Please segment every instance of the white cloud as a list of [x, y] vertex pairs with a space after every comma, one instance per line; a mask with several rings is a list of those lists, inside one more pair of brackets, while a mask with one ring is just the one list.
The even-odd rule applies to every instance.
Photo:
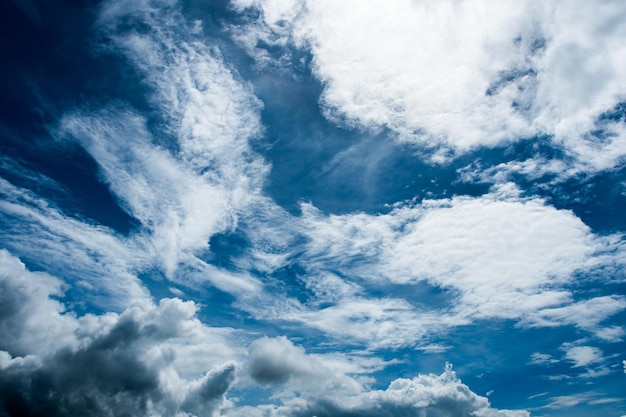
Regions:
[[142, 251], [131, 241], [126, 240], [106, 227], [95, 226], [67, 216], [45, 200], [29, 191], [16, 187], [0, 178], [0, 191], [3, 197], [0, 203], [0, 212], [4, 225], [0, 233], [5, 243], [5, 248], [35, 260], [46, 268], [62, 273], [64, 278], [72, 281], [85, 288], [98, 291], [91, 291], [92, 300], [110, 307], [123, 308], [132, 300], [145, 298], [149, 295], [132, 270], [136, 265], [143, 264]]
[[531, 355], [531, 359], [530, 362], [531, 364], [540, 365], [548, 365], [556, 363], [560, 362], [559, 361], [553, 358], [552, 355], [536, 352]]
[[559, 396], [549, 398], [550, 402], [542, 408], [555, 409], [562, 409], [575, 407], [582, 404], [597, 405], [620, 402], [624, 399], [607, 397], [601, 393], [592, 391], [569, 395]]
[[293, 306], [272, 312], [279, 318], [301, 323], [307, 326], [322, 330], [339, 341], [356, 342], [369, 349], [392, 348], [399, 348], [409, 346], [419, 346], [427, 343], [430, 337], [452, 326], [465, 324], [469, 321], [445, 314], [439, 314], [435, 311], [420, 310], [413, 307], [407, 300], [400, 298], [371, 298], [355, 297], [342, 300], [331, 306], [323, 308], [312, 308], [308, 309], [301, 306]]
[[[386, 279], [387, 285], [427, 285], [447, 289], [448, 309], [452, 308], [458, 320], [481, 318], [507, 318], [521, 320], [520, 324], [527, 326], [575, 325], [607, 337], [611, 336], [597, 326], [601, 321], [626, 307], [626, 300], [618, 296], [606, 296], [574, 302], [567, 286], [575, 274], [615, 260], [602, 252], [613, 246], [613, 240], [596, 237], [584, 223], [569, 211], [555, 209], [539, 199], [521, 199], [511, 191], [501, 191], [478, 198], [460, 197], [443, 200], [426, 201], [419, 205], [398, 206], [388, 214], [380, 215], [353, 214], [324, 216], [309, 205], [303, 205], [303, 231], [311, 238], [307, 246], [307, 264], [315, 281], [315, 271], [339, 271], [345, 279], [359, 285], [383, 285]], [[337, 303], [336, 310], [348, 312], [340, 307], [347, 304]], [[440, 313], [450, 317], [450, 311]]]
[[[111, 2], [103, 4], [98, 25], [113, 41], [113, 52], [124, 54], [143, 76], [144, 82], [150, 86], [152, 103], [162, 117], [162, 131], [157, 135], [148, 128], [147, 121], [133, 110], [121, 107], [110, 107], [95, 112], [77, 111], [64, 115], [56, 134], [77, 140], [97, 162], [103, 178], [126, 211], [141, 222], [142, 230], [132, 238], [145, 264], [133, 265], [135, 270], [156, 266], [163, 271], [168, 279], [183, 282], [200, 278], [227, 292], [238, 294], [257, 291], [260, 282], [245, 274], [229, 274], [208, 265], [197, 257], [209, 251], [209, 240], [213, 235], [234, 230], [242, 213], [252, 209], [254, 202], [261, 201], [261, 187], [268, 168], [259, 156], [251, 150], [248, 142], [261, 134], [260, 115], [261, 104], [252, 91], [223, 60], [218, 47], [205, 44], [195, 29], [189, 27], [176, 4], [163, 1], [148, 1], [135, 4]], [[129, 18], [151, 29], [141, 32], [123, 24]], [[162, 134], [172, 138], [174, 142], [165, 148]], [[175, 28], [171, 25], [171, 18], [179, 21]]]
[[605, 328], [599, 327], [600, 322], [626, 308], [626, 301], [625, 297], [613, 295], [614, 296], [602, 296], [584, 300], [561, 307], [547, 308], [530, 314], [524, 318], [523, 324], [533, 327], [553, 327], [568, 324], [576, 325], [581, 328], [594, 332], [600, 338], [605, 338], [613, 336], [611, 331], [607, 334]]
[[[539, 198], [522, 198], [514, 186], [505, 183], [490, 194], [474, 198], [466, 197], [399, 204], [387, 214], [373, 215], [360, 213], [327, 216], [308, 203], [302, 204], [302, 217], [284, 216], [289, 220], [266, 223], [252, 222], [250, 238], [255, 249], [254, 260], [238, 260], [241, 267], [260, 266], [270, 272], [295, 263], [305, 269], [296, 278], [302, 287], [302, 297], [297, 299], [269, 288], [281, 289], [280, 282], [265, 281], [265, 293], [258, 292], [236, 306], [263, 320], [286, 320], [321, 330], [337, 341], [349, 341], [371, 349], [413, 346], [421, 350], [433, 346], [440, 350], [436, 337], [452, 328], [483, 319], [513, 319], [521, 327], [575, 326], [607, 341], [618, 341], [622, 334], [619, 327], [601, 325], [604, 320], [626, 308], [626, 300], [616, 294], [576, 300], [572, 287], [575, 277], [621, 261], [615, 247], [620, 237], [598, 237], [570, 211], [554, 209]], [[414, 296], [411, 292], [432, 291], [439, 293], [434, 302]], [[371, 290], [389, 294], [372, 296]]]
[[313, 55], [313, 70], [326, 87], [320, 101], [328, 117], [372, 129], [387, 128], [396, 133], [399, 140], [435, 147], [443, 145], [461, 152], [478, 145], [492, 145], [538, 134], [554, 135], [588, 170], [613, 167], [626, 153], [625, 128], [618, 122], [602, 122], [600, 127], [614, 135], [603, 139], [591, 136], [597, 118], [623, 100], [626, 94], [626, 76], [623, 71], [626, 48], [621, 41], [626, 31], [626, 24], [613, 18], [626, 12], [623, 2], [615, 0], [592, 5], [585, 2], [490, 1], [484, 0], [467, 1], [413, 2], [406, 0], [384, 3], [353, 1], [251, 1], [242, 0], [233, 2], [240, 9], [251, 6], [259, 8], [264, 25], [256, 22], [237, 32], [241, 39], [243, 33], [252, 55], [264, 60], [269, 59], [256, 44], [259, 39], [277, 45], [292, 44], [309, 47]]
[[583, 367], [597, 363], [603, 361], [603, 356], [601, 350], [595, 347], [585, 346], [572, 346], [569, 344], [562, 346], [565, 351], [566, 359], [574, 363], [574, 367]]
[[56, 349], [58, 345], [67, 346], [76, 346], [73, 334], [77, 326], [76, 318], [69, 314], [65, 314], [65, 305], [48, 297], [63, 295], [63, 282], [45, 273], [36, 273], [26, 270], [24, 264], [4, 250], [0, 250], [0, 294], [2, 309], [0, 327], [0, 341], [2, 345], [1, 349], [7, 351], [11, 354], [20, 356], [45, 354]]
[[417, 222], [407, 225], [405, 233], [388, 253], [386, 268], [392, 281], [404, 283], [425, 280], [434, 285], [460, 290], [462, 305], [476, 309], [474, 314], [480, 317], [517, 318], [525, 313], [569, 301], [569, 293], [559, 289], [559, 284], [567, 282], [573, 272], [584, 267], [594, 248], [589, 229], [577, 218], [570, 213], [554, 209], [537, 200], [523, 201], [494, 201], [487, 197], [478, 199], [456, 198], [450, 201], [434, 202]]

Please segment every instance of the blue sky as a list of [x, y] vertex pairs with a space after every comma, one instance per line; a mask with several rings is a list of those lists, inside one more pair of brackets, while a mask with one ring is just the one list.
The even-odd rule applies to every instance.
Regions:
[[443, 1], [171, 0], [51, 2], [12, 0], [1, 5], [0, 194], [0, 414], [10, 416], [272, 416], [459, 416], [488, 417], [626, 415], [626, 275], [626, 216], [626, 46], [626, 3], [619, 1]]

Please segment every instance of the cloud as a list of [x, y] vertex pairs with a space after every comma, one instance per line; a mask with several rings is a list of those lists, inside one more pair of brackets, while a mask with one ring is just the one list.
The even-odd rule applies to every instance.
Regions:
[[0, 220], [3, 226], [0, 231], [5, 247], [30, 259], [47, 270], [63, 274], [64, 278], [74, 282], [85, 289], [99, 289], [90, 293], [91, 300], [112, 307], [123, 308], [132, 300], [146, 298], [148, 294], [132, 270], [135, 266], [142, 263], [142, 251], [131, 241], [126, 240], [108, 228], [89, 224], [70, 217], [39, 196], [27, 190], [15, 186], [0, 178], [0, 191], [3, 197], [0, 203]]
[[284, 336], [273, 338], [264, 337], [253, 342], [249, 348], [249, 363], [246, 370], [254, 380], [262, 385], [283, 385], [282, 389], [294, 390], [303, 387], [309, 393], [314, 390], [322, 393], [331, 390], [336, 393], [340, 390], [353, 390], [361, 386], [357, 383], [358, 378], [354, 380], [347, 376], [366, 375], [382, 369], [387, 365], [398, 361], [386, 361], [363, 353], [353, 352], [341, 352], [317, 354], [307, 354], [302, 346], [298, 346]]
[[63, 282], [45, 273], [35, 273], [28, 271], [22, 263], [5, 250], [0, 250], [0, 342], [3, 349], [17, 355], [24, 356], [31, 354], [43, 355], [52, 350], [59, 345], [65, 346], [75, 344], [75, 340], [72, 336], [77, 326], [75, 316], [65, 314], [65, 306], [49, 296], [62, 296], [64, 286]]
[[379, 349], [388, 348], [397, 349], [409, 346], [421, 346], [428, 343], [430, 337], [438, 333], [444, 332], [451, 327], [469, 323], [465, 319], [443, 314], [439, 314], [435, 311], [422, 310], [414, 308], [408, 300], [401, 298], [381, 298], [349, 297], [332, 305], [321, 309], [298, 306], [279, 310], [277, 318], [301, 323], [309, 327], [320, 329], [337, 340], [344, 343], [356, 343], [370, 349]]
[[564, 409], [578, 406], [582, 404], [597, 405], [614, 403], [624, 401], [620, 398], [606, 398], [608, 397], [600, 398], [602, 394], [598, 392], [591, 391], [569, 395], [559, 396], [549, 398], [550, 402], [542, 408], [555, 409]]
[[531, 355], [531, 358], [530, 363], [536, 365], [548, 365], [552, 364], [560, 362], [559, 361], [555, 359], [550, 355], [537, 352], [536, 352]]
[[[574, 291], [575, 278], [591, 274], [598, 268], [622, 263], [614, 246], [620, 236], [597, 236], [570, 211], [555, 209], [539, 198], [520, 197], [517, 189], [506, 184], [481, 197], [464, 197], [397, 204], [386, 214], [353, 213], [337, 215], [325, 215], [309, 203], [302, 203], [300, 218], [286, 214], [288, 220], [269, 222], [250, 222], [250, 240], [254, 248], [253, 261], [242, 258], [236, 262], [243, 267], [261, 264], [269, 274], [284, 268], [297, 270], [296, 283], [300, 291], [297, 298], [286, 293], [280, 280], [274, 283], [271, 278], [264, 282], [264, 293], [256, 293], [255, 301], [238, 302], [237, 306], [262, 320], [284, 320], [321, 330], [336, 341], [356, 343], [370, 349], [413, 347], [424, 348], [436, 342], [437, 335], [445, 334], [453, 328], [484, 319], [513, 319], [520, 328], [574, 326], [592, 333], [602, 340], [617, 341], [622, 333], [618, 327], [601, 325], [606, 319], [626, 308], [626, 301], [621, 295], [608, 295], [585, 299]], [[415, 294], [436, 294], [422, 299]]]
[[[613, 245], [613, 240], [595, 236], [587, 226], [570, 211], [554, 209], [539, 198], [520, 198], [509, 190], [503, 194], [496, 192], [476, 198], [461, 197], [439, 200], [427, 200], [420, 204], [397, 205], [390, 213], [378, 215], [352, 214], [324, 216], [312, 206], [303, 204], [303, 231], [308, 237], [306, 257], [303, 261], [313, 282], [331, 272], [341, 275], [346, 284], [324, 300], [334, 306], [308, 315], [310, 323], [318, 322], [312, 317], [325, 315], [324, 321], [330, 328], [334, 318], [343, 317], [350, 321], [335, 321], [337, 329], [353, 328], [361, 321], [358, 311], [359, 299], [369, 286], [426, 286], [443, 290], [443, 306], [404, 306], [401, 301], [384, 300], [392, 309], [396, 326], [390, 333], [400, 338], [402, 323], [412, 322], [409, 315], [425, 307], [431, 311], [439, 309], [436, 320], [443, 326], [463, 324], [475, 319], [490, 318], [518, 320], [520, 325], [530, 327], [573, 325], [609, 337], [599, 326], [604, 319], [626, 308], [626, 301], [620, 296], [603, 296], [575, 302], [568, 287], [575, 275], [620, 260], [605, 254]], [[424, 326], [429, 324], [428, 315], [422, 315], [421, 326], [415, 326], [417, 336]], [[378, 309], [367, 306], [372, 313]], [[376, 334], [381, 338], [385, 330]]]
[[[546, 2], [445, 1], [436, 3], [401, 1], [383, 5], [359, 2], [305, 1], [260, 1], [240, 0], [232, 2], [240, 11], [252, 6], [260, 11], [260, 18], [235, 34], [258, 60], [268, 61], [268, 54], [259, 46], [264, 43], [277, 46], [288, 44], [309, 49], [313, 55], [312, 70], [325, 87], [320, 102], [328, 118], [350, 125], [376, 130], [389, 129], [402, 141], [437, 149], [441, 146], [461, 153], [477, 146], [491, 146], [536, 135], [551, 135], [588, 169], [605, 169], [616, 165], [626, 153], [623, 123], [601, 118], [620, 104], [626, 91], [626, 78], [622, 72], [624, 48], [620, 41], [626, 31], [626, 25], [612, 18], [625, 12], [623, 2], [605, 1], [593, 8], [585, 2], [568, 3]], [[435, 152], [436, 158], [446, 158], [445, 150]], [[598, 129], [607, 134], [595, 135]]]
[[390, 279], [404, 283], [425, 279], [432, 284], [459, 290], [464, 306], [474, 308], [478, 317], [520, 318], [526, 311], [532, 311], [567, 301], [568, 294], [558, 289], [558, 284], [567, 282], [573, 272], [583, 267], [594, 251], [589, 229], [571, 213], [557, 211], [538, 200], [522, 201], [497, 201], [485, 197], [477, 199], [456, 198], [449, 201], [433, 202], [417, 222], [408, 225], [406, 231], [389, 254], [390, 258], [386, 266], [391, 272]]
[[[124, 106], [109, 106], [96, 111], [81, 109], [65, 114], [54, 134], [77, 142], [91, 155], [98, 165], [103, 179], [128, 213], [142, 223], [141, 235], [136, 237], [144, 256], [156, 263], [168, 278], [175, 280], [179, 265], [202, 265], [196, 255], [206, 253], [210, 236], [234, 230], [238, 217], [260, 198], [261, 187], [268, 169], [261, 158], [250, 149], [250, 141], [261, 134], [260, 115], [261, 104], [252, 91], [231, 68], [226, 65], [217, 46], [206, 44], [195, 26], [186, 23], [178, 5], [172, 2], [147, 1], [135, 4], [110, 2], [102, 5], [97, 28], [113, 41], [108, 50], [99, 52], [123, 54], [138, 71], [150, 89], [149, 98], [159, 118], [158, 131], [149, 128], [147, 120], [135, 110]], [[217, 280], [213, 283], [225, 291], [236, 292], [239, 288], [226, 288], [224, 281]], [[169, 19], [176, 19], [179, 23], [174, 30]], [[242, 287], [256, 286], [255, 282], [249, 282]], [[138, 30], [141, 25], [149, 30]]]
[[[0, 412], [9, 415], [34, 415], [67, 416], [91, 414], [104, 416], [121, 415], [218, 415], [265, 415], [288, 416], [309, 415], [411, 415], [421, 412], [444, 416], [460, 415], [495, 416], [528, 416], [526, 411], [503, 411], [490, 408], [488, 400], [475, 394], [459, 380], [449, 366], [442, 375], [421, 375], [412, 379], [397, 379], [385, 390], [372, 390], [367, 384], [351, 375], [370, 372], [383, 366], [382, 362], [365, 359], [357, 362], [333, 355], [310, 355], [284, 337], [258, 339], [250, 345], [248, 365], [243, 368], [257, 383], [274, 385], [275, 396], [283, 405], [237, 406], [225, 396], [235, 383], [236, 361], [242, 361], [243, 355], [230, 347], [228, 329], [209, 328], [196, 318], [197, 305], [177, 299], [163, 299], [157, 304], [137, 301], [120, 314], [112, 313], [78, 316], [68, 311], [62, 303], [50, 298], [61, 295], [62, 281], [47, 274], [30, 272], [4, 250], [1, 254], [4, 273], [0, 275], [6, 305], [38, 306], [38, 308], [9, 308], [0, 315], [0, 327], [13, 336], [0, 338]], [[57, 330], [39, 332], [40, 339], [32, 338], [32, 322]]]
[[225, 394], [234, 381], [235, 366], [232, 361], [237, 355], [220, 331], [201, 324], [195, 316], [197, 307], [193, 302], [184, 302], [178, 299], [162, 299], [157, 306], [147, 301], [135, 303], [120, 314], [86, 315], [79, 317], [67, 310], [62, 303], [51, 298], [61, 296], [63, 282], [47, 274], [31, 272], [5, 250], [0, 255], [3, 309], [0, 319], [0, 326], [3, 330], [0, 340], [0, 412], [9, 415], [124, 415], [174, 415], [179, 412], [201, 415], [211, 414], [223, 404]]
[[566, 345], [564, 348], [566, 352], [566, 358], [574, 363], [574, 367], [580, 367], [589, 365], [595, 363], [599, 362], [603, 359], [602, 353], [598, 348], [587, 346], [573, 346]]
[[[177, 3], [157, 2], [109, 2], [101, 6], [96, 30], [111, 41], [97, 48], [96, 53], [124, 54], [149, 87], [154, 120], [149, 120], [127, 104], [111, 103], [95, 110], [89, 105], [66, 112], [49, 132], [54, 138], [75, 142], [84, 148], [98, 165], [100, 177], [116, 197], [120, 206], [141, 225], [126, 236], [120, 236], [112, 230], [82, 222], [61, 211], [43, 197], [2, 180], [0, 184], [3, 199], [0, 209], [7, 248], [28, 258], [36, 260], [35, 264], [79, 283], [109, 309], [114, 300], [118, 309], [124, 309], [131, 300], [148, 296], [136, 276], [147, 271], [157, 271], [179, 284], [191, 286], [209, 282], [221, 290], [240, 296], [260, 291], [260, 282], [248, 273], [230, 273], [208, 264], [205, 259], [210, 256], [209, 239], [216, 234], [230, 232], [237, 227], [239, 217], [260, 206], [262, 185], [269, 166], [250, 148], [250, 141], [261, 135], [260, 112], [262, 105], [250, 88], [222, 58], [218, 47], [209, 45], [194, 25], [186, 23]], [[51, 183], [46, 178], [36, 177], [29, 181]], [[172, 28], [170, 18], [179, 19], [180, 26]], [[22, 176], [33, 176], [21, 168]]]
[[286, 382], [292, 377], [303, 377], [319, 375], [323, 367], [312, 358], [306, 356], [303, 348], [294, 346], [286, 337], [280, 337], [275, 339], [264, 338], [256, 341], [250, 346], [250, 374], [253, 379], [262, 384], [281, 384]]
[[[248, 415], [253, 416], [337, 416], [405, 416], [424, 415], [445, 417], [445, 416], [515, 417], [530, 416], [527, 411], [498, 410], [491, 408], [488, 399], [477, 395], [460, 381], [449, 365], [441, 375], [422, 374], [412, 379], [401, 378], [392, 381], [385, 390], [372, 390], [364, 389], [357, 384], [351, 385], [352, 391], [327, 389], [310, 396], [304, 391], [301, 396], [284, 398], [281, 406], [248, 407], [227, 410], [225, 415], [232, 416]], [[314, 379], [312, 385], [318, 382]]]
[[[614, 295], [612, 296], [606, 296], [596, 297], [561, 307], [549, 308], [529, 314], [524, 320], [523, 324], [533, 327], [553, 327], [568, 324], [572, 324], [584, 329], [595, 332], [598, 337], [610, 340], [613, 331], [611, 327], [605, 329], [598, 325], [607, 318], [626, 308], [626, 300], [620, 296]], [[609, 329], [609, 335], [606, 334], [606, 329]]]

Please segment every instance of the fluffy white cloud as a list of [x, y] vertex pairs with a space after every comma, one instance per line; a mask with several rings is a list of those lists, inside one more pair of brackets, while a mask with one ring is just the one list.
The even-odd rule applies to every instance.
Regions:
[[[389, 128], [400, 140], [436, 148], [442, 145], [461, 152], [479, 145], [492, 145], [538, 134], [552, 135], [588, 168], [601, 169], [613, 166], [626, 154], [625, 127], [620, 121], [597, 121], [603, 113], [612, 110], [626, 94], [625, 47], [621, 41], [626, 31], [626, 24], [613, 18], [626, 12], [624, 4], [617, 0], [591, 4], [582, 1], [562, 2], [464, 0], [432, 2], [401, 0], [379, 4], [374, 2], [346, 1], [340, 4], [330, 1], [261, 1], [239, 0], [232, 2], [240, 9], [253, 6], [260, 10], [262, 23], [256, 22], [240, 31], [252, 54], [266, 60], [261, 48], [254, 48], [258, 39], [281, 46], [290, 41], [298, 47], [308, 46], [313, 54], [313, 70], [326, 87], [320, 101], [329, 118], [372, 129]], [[591, 133], [597, 127], [608, 133], [599, 137]]]
[[521, 319], [521, 324], [532, 326], [546, 326], [572, 324], [591, 331], [598, 330], [600, 321], [626, 308], [626, 300], [618, 296], [607, 296], [573, 302], [571, 293], [567, 288], [575, 273], [591, 269], [600, 264], [615, 261], [604, 257], [603, 250], [612, 245], [612, 240], [594, 236], [588, 227], [569, 211], [554, 209], [538, 199], [521, 199], [508, 191], [509, 195], [496, 193], [478, 198], [456, 197], [452, 199], [425, 202], [420, 205], [399, 206], [388, 214], [375, 216], [358, 214], [325, 217], [310, 206], [303, 206], [305, 230], [311, 240], [307, 247], [311, 270], [334, 270], [360, 285], [379, 284], [383, 278], [391, 285], [428, 285], [448, 290], [449, 304], [459, 319], [492, 318]]
[[0, 250], [0, 297], [1, 301], [0, 326], [0, 338], [2, 349], [14, 355], [42, 355], [55, 349], [59, 345], [76, 345], [73, 334], [77, 326], [76, 318], [70, 314], [65, 314], [65, 307], [59, 302], [50, 298], [50, 296], [60, 296], [63, 292], [63, 282], [45, 273], [34, 273], [26, 270], [24, 264], [4, 250]]
[[566, 353], [566, 359], [573, 362], [575, 367], [582, 367], [596, 363], [603, 361], [603, 356], [601, 350], [595, 347], [587, 346], [573, 346], [569, 344], [562, 346]]
[[569, 294], [559, 289], [559, 285], [569, 280], [572, 273], [584, 266], [594, 249], [589, 230], [581, 221], [570, 213], [556, 210], [537, 200], [523, 201], [498, 201], [487, 198], [474, 199], [456, 198], [448, 202], [434, 202], [417, 222], [407, 225], [405, 232], [388, 254], [389, 260], [386, 265], [390, 278], [396, 282], [407, 283], [418, 280], [426, 280], [435, 285], [460, 290], [463, 305], [474, 307], [478, 316], [511, 318], [518, 317], [524, 313], [568, 301]]

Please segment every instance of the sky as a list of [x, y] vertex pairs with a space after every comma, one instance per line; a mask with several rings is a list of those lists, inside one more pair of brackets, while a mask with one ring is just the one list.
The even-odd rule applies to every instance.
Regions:
[[451, 417], [626, 417], [626, 47], [626, 2], [619, 0], [386, 0], [7, 0], [0, 10], [0, 416]]

